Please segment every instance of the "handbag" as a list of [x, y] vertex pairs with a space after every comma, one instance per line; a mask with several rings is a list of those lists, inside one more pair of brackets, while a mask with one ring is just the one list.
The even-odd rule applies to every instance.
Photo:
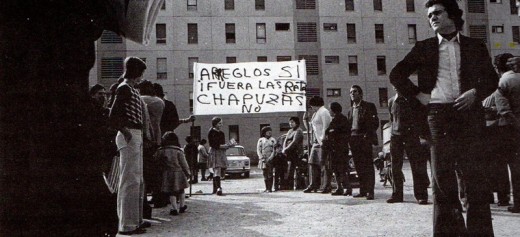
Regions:
[[113, 159], [111, 168], [109, 172], [107, 173], [103, 172], [103, 177], [106, 185], [111, 193], [117, 193], [118, 189], [120, 173], [119, 164], [119, 156], [114, 156]]

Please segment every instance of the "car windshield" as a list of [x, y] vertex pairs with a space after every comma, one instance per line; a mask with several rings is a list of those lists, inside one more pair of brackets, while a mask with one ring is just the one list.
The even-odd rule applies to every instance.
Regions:
[[226, 155], [229, 156], [245, 156], [245, 153], [243, 148], [239, 147], [232, 147], [226, 150]]

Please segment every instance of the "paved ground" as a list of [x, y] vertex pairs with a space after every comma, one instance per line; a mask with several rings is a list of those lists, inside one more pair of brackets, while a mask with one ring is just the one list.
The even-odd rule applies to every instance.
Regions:
[[[254, 169], [250, 178], [227, 178], [222, 184], [226, 196], [218, 196], [209, 194], [212, 188], [211, 182], [203, 182], [193, 185], [193, 193], [201, 190], [202, 194], [195, 194], [187, 200], [188, 209], [186, 213], [176, 216], [169, 216], [169, 207], [154, 209], [152, 227], [147, 229], [147, 233], [139, 236], [275, 236], [432, 236], [432, 204], [421, 206], [414, 202], [411, 173], [407, 162], [404, 171], [407, 182], [405, 182], [405, 203], [387, 204], [385, 200], [391, 196], [391, 186], [383, 187], [382, 183], [376, 183], [375, 200], [371, 201], [349, 197], [337, 196], [316, 193], [305, 194], [300, 191], [284, 191], [272, 193], [265, 193], [261, 192], [264, 188], [262, 176], [260, 170]], [[505, 207], [492, 206], [493, 221], [496, 236], [520, 236], [520, 214], [510, 214]]]

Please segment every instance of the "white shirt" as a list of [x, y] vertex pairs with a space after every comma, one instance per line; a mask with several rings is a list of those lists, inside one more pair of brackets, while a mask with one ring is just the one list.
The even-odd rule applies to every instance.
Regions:
[[444, 39], [440, 34], [436, 34], [439, 41], [439, 60], [438, 64], [439, 66], [436, 84], [431, 93], [430, 103], [454, 103], [455, 99], [460, 96], [459, 80], [460, 78], [460, 43], [458, 32], [456, 36], [449, 40]]
[[328, 127], [329, 126], [332, 119], [328, 110], [323, 106], [322, 106], [314, 113], [312, 119], [311, 118], [311, 123], [315, 138], [320, 145], [322, 145], [323, 140], [325, 136], [325, 132]]

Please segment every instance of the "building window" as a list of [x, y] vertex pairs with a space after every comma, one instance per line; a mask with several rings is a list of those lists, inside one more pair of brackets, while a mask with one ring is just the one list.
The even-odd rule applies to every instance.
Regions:
[[389, 107], [388, 106], [388, 89], [386, 88], [379, 88], [379, 101], [380, 107], [385, 108]]
[[492, 33], [504, 33], [504, 26], [492, 26]]
[[485, 0], [468, 0], [468, 12], [471, 13], [485, 13]]
[[305, 92], [307, 99], [307, 104], [309, 100], [309, 99], [313, 97], [314, 96], [321, 96], [321, 89], [319, 88], [311, 88], [307, 87], [305, 91]]
[[354, 5], [354, 0], [345, 0], [345, 10], [348, 11], [353, 11], [355, 10]]
[[384, 28], [383, 24], [375, 24], [375, 35], [376, 43], [384, 43]]
[[356, 43], [356, 28], [355, 24], [347, 24], [347, 43], [354, 44]]
[[166, 1], [163, 1], [162, 5], [161, 6], [161, 10], [165, 10], [166, 8]]
[[306, 61], [306, 71], [307, 75], [319, 75], [319, 60], [318, 55], [299, 55], [299, 59], [305, 59]]
[[502, 3], [502, 0], [490, 0], [490, 3]]
[[267, 56], [257, 56], [257, 62], [267, 62]]
[[167, 79], [167, 58], [157, 58], [157, 78], [158, 80]]
[[193, 111], [194, 104], [193, 101], [193, 92], [191, 91], [189, 91], [189, 110], [191, 114]]
[[415, 5], [414, 0], [406, 0], [406, 11], [409, 12], [415, 12]]
[[510, 13], [513, 15], [517, 15], [518, 13], [518, 8], [516, 4], [516, 0], [510, 0]]
[[277, 56], [277, 62], [287, 61], [291, 61], [292, 57], [291, 59], [291, 56]]
[[226, 43], [236, 43], [236, 37], [235, 28], [235, 24], [231, 23], [227, 23], [226, 25], [225, 23], [225, 31], [226, 39]]
[[316, 0], [296, 0], [296, 9], [315, 9], [316, 7]]
[[225, 7], [224, 5], [225, 10], [234, 10], [235, 6], [234, 7], [234, 3], [235, 5], [234, 0], [225, 0]]
[[291, 128], [289, 124], [290, 123], [281, 123], [279, 124], [280, 128], [279, 131], [283, 133], [281, 134], [286, 133], [287, 133], [287, 130], [288, 132]]
[[325, 63], [328, 64], [339, 64], [339, 56], [325, 56]]
[[101, 61], [101, 78], [104, 79], [118, 79], [123, 73], [123, 58], [121, 57], [108, 57], [106, 58], [102, 58]]
[[265, 10], [265, 0], [255, 0], [255, 10]]
[[289, 31], [290, 29], [290, 23], [275, 23], [275, 30], [278, 31]]
[[333, 88], [331, 89], [327, 89], [327, 97], [340, 97], [341, 95], [341, 89], [339, 88]]
[[469, 33], [470, 37], [481, 39], [482, 41], [486, 43], [487, 41], [487, 26], [485, 25], [470, 25], [469, 28]]
[[265, 44], [266, 42], [266, 24], [264, 23], [257, 23], [256, 26], [256, 39], [257, 43], [261, 44]]
[[382, 0], [373, 0], [374, 11], [383, 11], [383, 7]]
[[159, 44], [165, 44], [166, 42], [166, 24], [156, 24], [156, 43]]
[[196, 63], [200, 60], [199, 59], [198, 57], [189, 57], [188, 60], [188, 64], [189, 78], [192, 79], [194, 78], [194, 73], [193, 71], [194, 67], [194, 63]]
[[226, 63], [236, 63], [237, 61], [236, 57], [226, 57]]
[[298, 22], [297, 25], [297, 38], [298, 42], [317, 42], [317, 34], [316, 23], [314, 22]]
[[230, 140], [233, 139], [238, 143], [240, 142], [239, 129], [239, 125], [229, 125], [229, 136], [228, 136]]
[[357, 56], [348, 56], [348, 65], [349, 75], [352, 76], [358, 76], [358, 63]]
[[337, 24], [335, 23], [324, 23], [323, 26], [323, 30], [326, 31], [337, 31]]
[[100, 42], [104, 44], [113, 44], [122, 43], [123, 41], [122, 37], [111, 31], [103, 31], [103, 32], [100, 38]]
[[417, 40], [416, 29], [416, 25], [414, 24], [409, 24], [408, 27], [408, 35], [409, 43], [411, 44], [415, 44]]
[[187, 10], [190, 11], [196, 11], [197, 9], [197, 0], [187, 0]]
[[512, 32], [513, 42], [519, 44], [520, 42], [520, 27], [518, 26], [512, 26]]
[[198, 25], [195, 23], [190, 23], [187, 25], [188, 35], [188, 44], [198, 44]]
[[386, 57], [384, 56], [377, 56], [377, 74], [380, 75], [386, 75]]

